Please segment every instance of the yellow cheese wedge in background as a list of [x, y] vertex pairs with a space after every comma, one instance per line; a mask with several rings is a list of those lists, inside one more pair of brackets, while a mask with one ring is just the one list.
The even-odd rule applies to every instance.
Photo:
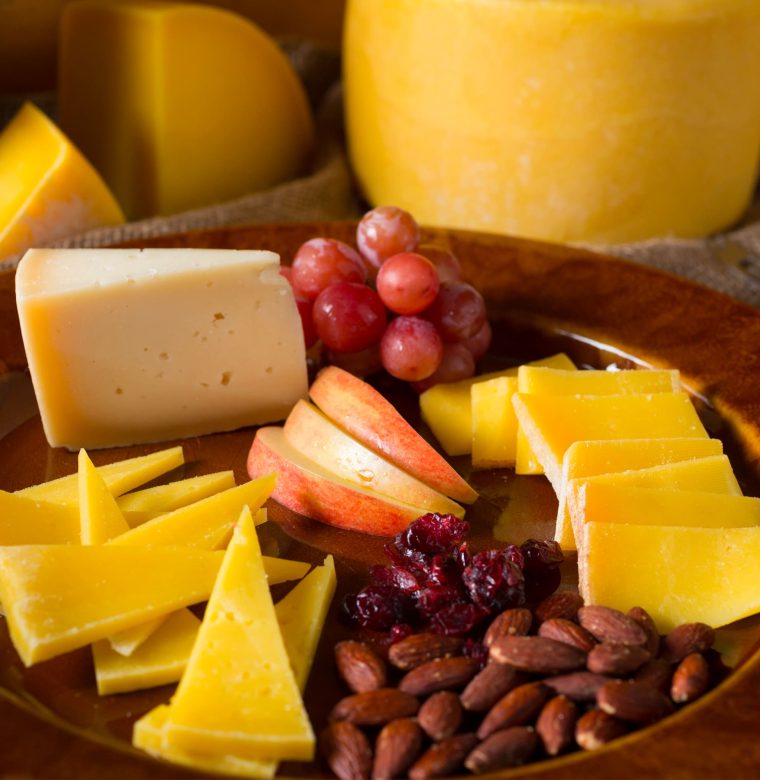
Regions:
[[567, 448], [576, 441], [609, 439], [689, 437], [709, 438], [687, 394], [683, 393], [659, 393], [650, 395], [572, 396], [544, 396], [517, 394], [512, 399], [519, 423], [556, 493], [560, 493], [562, 459]]
[[578, 441], [569, 446], [563, 457], [561, 483], [558, 495], [558, 510], [555, 534], [555, 540], [565, 549], [575, 549], [575, 539], [565, 497], [567, 485], [573, 479], [637, 469], [643, 469], [653, 466], [722, 454], [723, 450], [722, 442], [717, 439], [673, 438], [669, 439], [643, 439]]
[[[518, 366], [501, 371], [493, 372], [457, 382], [437, 384], [420, 395], [420, 408], [423, 420], [427, 424], [446, 453], [451, 456], [466, 454], [472, 452], [472, 418], [471, 389], [474, 384], [502, 376], [511, 377], [517, 376]], [[561, 353], [536, 361], [532, 364], [571, 369], [575, 366], [566, 355]]]
[[502, 376], [476, 383], [471, 386], [472, 442], [472, 465], [474, 469], [510, 467], [515, 465], [517, 449], [517, 420], [511, 401], [512, 397], [517, 391], [517, 376]]
[[[96, 467], [113, 495], [118, 496], [150, 481], [184, 464], [184, 455], [181, 445], [146, 455], [119, 461]], [[17, 495], [32, 499], [61, 504], [78, 504], [78, 474], [75, 473], [16, 491]]]
[[80, 543], [80, 525], [78, 508], [33, 499], [21, 495], [0, 490], [0, 545], [54, 544]]
[[22, 253], [31, 247], [44, 245], [60, 238], [81, 233], [92, 228], [123, 223], [124, 217], [119, 206], [94, 168], [57, 127], [33, 103], [26, 103], [0, 134], [0, 260]]
[[81, 449], [78, 456], [80, 532], [81, 543], [86, 545], [101, 544], [128, 531], [129, 527], [114, 497], [110, 492], [103, 478], [96, 470], [86, 451]]
[[250, 512], [246, 507], [241, 515], [205, 612], [203, 623], [186, 670], [173, 697], [165, 732], [166, 745], [211, 754], [232, 753], [242, 758], [312, 760], [314, 752], [314, 735], [302, 701], [279, 629], [260, 554], [260, 549]]
[[[612, 395], [641, 394], [663, 392], [679, 392], [681, 388], [679, 372], [675, 370], [628, 370], [614, 371], [598, 370], [568, 371], [554, 368], [530, 366], [522, 366], [518, 373], [517, 392], [536, 395]], [[543, 470], [524, 433], [518, 426], [517, 439], [516, 474], [542, 474]]]
[[302, 172], [313, 143], [313, 123], [305, 93], [288, 59], [272, 39], [249, 20], [230, 12], [208, 6], [169, 2], [153, 3], [128, 0], [120, 3], [80, 2], [65, 9], [60, 27], [59, 102], [62, 127], [95, 165], [118, 197], [130, 219], [171, 214], [228, 200], [281, 183]]
[[579, 563], [580, 591], [586, 604], [600, 604], [626, 611], [637, 604], [647, 610], [656, 622], [659, 630], [664, 633], [685, 622], [701, 622], [718, 627], [760, 611], [760, 527], [709, 528], [590, 522], [584, 525]]
[[24, 664], [28, 666], [80, 647], [157, 616], [206, 599], [214, 584], [224, 553], [176, 547], [130, 547], [62, 545], [25, 545], [0, 548], [0, 599], [5, 609], [12, 641]]

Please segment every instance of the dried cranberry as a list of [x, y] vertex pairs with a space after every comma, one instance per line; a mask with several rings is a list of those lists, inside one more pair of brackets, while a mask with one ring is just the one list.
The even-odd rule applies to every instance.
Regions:
[[524, 570], [525, 568], [525, 557], [520, 547], [514, 544], [510, 544], [504, 548], [504, 552], [508, 560]]
[[453, 586], [437, 585], [433, 585], [417, 591], [416, 598], [416, 607], [421, 617], [427, 619], [444, 608], [454, 603], [464, 602], [464, 598], [459, 589]]
[[408, 569], [394, 564], [389, 567], [378, 565], [371, 566], [370, 575], [375, 584], [395, 587], [407, 593], [413, 593], [419, 589], [420, 585], [417, 579]]
[[474, 604], [484, 611], [491, 612], [522, 604], [525, 599], [524, 578], [521, 569], [509, 560], [506, 550], [487, 550], [475, 554], [470, 565], [463, 572], [462, 579]]
[[535, 539], [528, 539], [520, 547], [525, 560], [523, 570], [527, 573], [539, 572], [543, 569], [548, 568], [557, 567], [563, 562], [564, 558], [560, 545], [555, 541], [551, 540], [540, 541]]
[[386, 555], [393, 564], [408, 570], [417, 578], [424, 581], [428, 573], [428, 561], [427, 556], [420, 552], [406, 547], [399, 534], [393, 542], [387, 543], [383, 548]]
[[432, 559], [428, 568], [427, 584], [441, 585], [456, 584], [460, 583], [461, 575], [456, 561], [451, 555], [437, 554]]
[[482, 643], [470, 638], [465, 641], [462, 651], [464, 655], [478, 661], [481, 666], [485, 666], [489, 658], [489, 649]]
[[464, 603], [455, 603], [442, 609], [432, 616], [429, 622], [429, 627], [432, 632], [444, 635], [457, 636], [466, 636], [471, 633], [485, 615], [472, 604]]
[[449, 553], [455, 546], [464, 540], [469, 531], [469, 523], [451, 514], [428, 513], [413, 521], [408, 528], [397, 537], [397, 541], [410, 550], [417, 551], [430, 556], [440, 553]]
[[389, 636], [390, 644], [393, 644], [402, 640], [414, 633], [413, 628], [408, 624], [397, 624], [391, 627]]
[[393, 586], [374, 585], [366, 587], [353, 597], [348, 597], [344, 603], [351, 618], [363, 628], [382, 631], [390, 629], [394, 624], [406, 622], [413, 617], [413, 605], [409, 596]]
[[561, 581], [561, 572], [559, 567], [551, 567], [533, 573], [526, 577], [525, 598], [526, 602], [535, 605], [542, 601], [557, 590]]

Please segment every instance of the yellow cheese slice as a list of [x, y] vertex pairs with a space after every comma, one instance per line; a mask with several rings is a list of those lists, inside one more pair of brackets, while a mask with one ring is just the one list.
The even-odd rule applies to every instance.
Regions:
[[[150, 481], [184, 464], [184, 455], [181, 445], [146, 455], [115, 462], [96, 467], [113, 495], [118, 496]], [[76, 473], [16, 491], [16, 494], [27, 498], [61, 504], [78, 504], [78, 476]]]
[[174, 547], [132, 547], [60, 545], [27, 545], [0, 548], [0, 600], [5, 608], [12, 641], [24, 664], [28, 666], [85, 645], [157, 616], [206, 599], [210, 592], [225, 553]]
[[[274, 488], [276, 477], [270, 474], [234, 487], [155, 518], [113, 539], [109, 544], [121, 546], [162, 545], [183, 545], [210, 549], [216, 547], [228, 536], [239, 516], [243, 506], [247, 506], [255, 513], [268, 498]], [[256, 514], [257, 522], [263, 522], [267, 516]]]
[[86, 451], [81, 449], [78, 456], [80, 532], [82, 545], [101, 544], [128, 531], [129, 527], [114, 497], [110, 492], [104, 480], [95, 468]]
[[567, 448], [576, 441], [638, 438], [709, 438], [687, 394], [683, 393], [662, 393], [643, 395], [577, 396], [542, 396], [517, 393], [512, 399], [519, 422], [556, 493], [560, 492], [562, 459]]
[[[611, 395], [642, 394], [664, 392], [679, 392], [681, 388], [678, 370], [631, 370], [611, 371], [595, 370], [573, 371], [546, 367], [522, 366], [518, 374], [518, 392], [536, 395]], [[542, 474], [543, 470], [523, 431], [518, 426], [517, 441], [516, 474]]]
[[44, 245], [60, 238], [81, 233], [96, 227], [120, 224], [125, 220], [121, 209], [96, 170], [50, 119], [31, 103], [25, 103], [0, 134], [0, 260], [22, 253], [30, 247]]
[[153, 634], [127, 657], [114, 650], [108, 640], [101, 640], [94, 643], [92, 648], [98, 693], [102, 695], [125, 692], [160, 686], [178, 681], [185, 667], [197, 635], [201, 622], [190, 610], [184, 609], [172, 613]]
[[587, 441], [576, 442], [568, 447], [563, 457], [561, 483], [558, 498], [559, 504], [554, 539], [566, 550], [576, 549], [576, 542], [565, 497], [567, 484], [574, 479], [649, 467], [670, 463], [722, 454], [723, 448], [721, 441], [717, 439], [674, 438], [670, 439], [642, 439]]
[[117, 502], [129, 525], [133, 527], [141, 524], [157, 516], [177, 509], [235, 486], [235, 480], [233, 471], [224, 471], [189, 478], [129, 493], [120, 497]]
[[55, 544], [80, 543], [80, 527], [78, 506], [64, 506], [0, 490], [0, 545]]
[[108, 638], [107, 643], [114, 652], [123, 657], [129, 657], [162, 627], [165, 623], [174, 613], [167, 613], [135, 626], [129, 628], [112, 635]]
[[685, 622], [701, 622], [718, 627], [760, 611], [760, 527], [693, 527], [591, 522], [584, 525], [579, 562], [580, 590], [586, 604], [602, 604], [625, 611], [636, 605], [644, 607], [652, 616], [662, 634]]
[[242, 512], [206, 610], [202, 626], [186, 670], [174, 696], [165, 732], [167, 745], [213, 754], [232, 753], [242, 758], [312, 760], [314, 752], [314, 735], [300, 695], [279, 629], [261, 558], [259, 546], [250, 512], [247, 508]]
[[[471, 387], [476, 383], [503, 376], [512, 377], [517, 376], [518, 366], [501, 371], [493, 372], [457, 382], [440, 384], [430, 388], [420, 395], [420, 408], [423, 419], [447, 454], [451, 456], [471, 453], [472, 447], [472, 432]], [[536, 361], [531, 365], [543, 365], [570, 369], [574, 367], [572, 361], [565, 355], [561, 353]]]
[[517, 420], [511, 401], [512, 397], [517, 391], [517, 376], [502, 376], [488, 380], [474, 383], [471, 388], [472, 437], [472, 466], [476, 469], [511, 467], [515, 465], [517, 446]]

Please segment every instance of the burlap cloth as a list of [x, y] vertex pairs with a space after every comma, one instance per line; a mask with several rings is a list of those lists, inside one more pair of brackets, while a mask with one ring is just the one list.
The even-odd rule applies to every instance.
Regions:
[[[347, 160], [342, 132], [342, 110], [340, 88], [340, 65], [338, 52], [310, 42], [282, 40], [281, 44], [291, 59], [304, 83], [317, 119], [318, 144], [310, 172], [305, 176], [264, 192], [254, 193], [236, 200], [167, 217], [147, 219], [112, 228], [99, 229], [57, 242], [53, 246], [69, 247], [106, 245], [129, 240], [138, 240], [190, 230], [259, 223], [330, 220], [356, 218], [365, 207], [356, 188]], [[636, 262], [656, 267], [688, 278], [760, 307], [760, 193], [740, 226], [731, 231], [702, 240], [661, 239], [622, 245], [590, 247]], [[54, 102], [44, 107], [55, 115]]]

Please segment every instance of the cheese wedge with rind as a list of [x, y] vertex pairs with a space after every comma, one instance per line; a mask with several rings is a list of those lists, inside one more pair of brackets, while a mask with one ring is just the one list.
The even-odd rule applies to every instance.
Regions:
[[176, 547], [131, 547], [60, 545], [25, 545], [0, 548], [0, 599], [5, 609], [12, 641], [24, 664], [28, 666], [88, 644], [157, 616], [206, 599], [214, 584], [224, 553]]
[[563, 457], [561, 483], [558, 498], [559, 505], [555, 530], [555, 540], [565, 549], [576, 549], [575, 538], [565, 497], [567, 484], [573, 479], [644, 468], [703, 457], [722, 454], [723, 448], [720, 439], [675, 438], [671, 439], [640, 439], [588, 441], [576, 442], [568, 447]]
[[242, 511], [205, 612], [203, 623], [185, 672], [174, 696], [164, 734], [168, 745], [208, 753], [232, 753], [242, 758], [312, 760], [314, 753], [314, 735], [300, 695], [279, 629], [261, 558], [259, 544], [248, 508]]
[[128, 531], [129, 527], [114, 497], [110, 492], [103, 478], [96, 470], [86, 451], [81, 449], [78, 456], [80, 532], [82, 545], [102, 544], [110, 539]]

